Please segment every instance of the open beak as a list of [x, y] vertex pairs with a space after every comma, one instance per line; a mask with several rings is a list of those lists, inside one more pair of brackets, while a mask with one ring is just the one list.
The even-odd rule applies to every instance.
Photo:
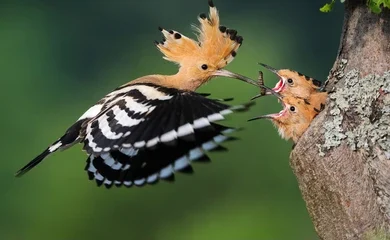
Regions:
[[249, 78], [239, 74], [235, 73], [229, 71], [224, 69], [219, 69], [221, 70], [218, 70], [212, 75], [217, 76], [222, 76], [237, 79], [258, 87], [263, 88], [272, 93], [273, 94], [275, 94], [280, 97], [280, 95], [270, 88], [264, 85], [261, 85], [257, 82]]
[[[283, 100], [282, 96], [278, 93], [272, 90], [270, 93], [271, 94], [277, 97], [280, 102], [282, 103], [283, 107], [283, 108], [279, 113], [271, 114], [264, 115], [252, 118], [247, 121], [251, 121], [261, 119], [274, 119], [284, 114], [286, 107], [283, 101], [281, 100]], [[256, 98], [255, 96], [253, 99]]]
[[278, 93], [279, 92], [284, 88], [285, 83], [282, 77], [279, 75], [278, 70], [270, 66], [263, 63], [257, 63], [260, 65], [264, 67], [268, 70], [274, 73], [278, 76], [280, 77], [280, 79], [276, 86], [270, 92], [267, 88], [267, 92], [266, 90], [265, 94], [259, 94], [255, 96], [250, 100], [252, 100], [256, 99], [260, 97], [269, 95], [273, 94], [272, 91]]

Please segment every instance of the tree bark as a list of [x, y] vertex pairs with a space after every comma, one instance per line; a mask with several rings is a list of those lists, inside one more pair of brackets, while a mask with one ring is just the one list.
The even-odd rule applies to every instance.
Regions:
[[298, 180], [299, 186], [316, 230], [320, 238], [336, 240], [347, 239], [369, 239], [376, 234], [389, 236], [390, 224], [390, 96], [390, 43], [390, 11], [386, 9], [379, 15], [372, 13], [367, 6], [365, 1], [359, 0], [346, 0], [345, 5], [345, 16], [339, 50], [336, 60], [328, 78], [329, 82], [326, 90], [331, 90], [326, 107], [314, 120], [310, 127], [296, 144], [290, 156], [290, 164]]

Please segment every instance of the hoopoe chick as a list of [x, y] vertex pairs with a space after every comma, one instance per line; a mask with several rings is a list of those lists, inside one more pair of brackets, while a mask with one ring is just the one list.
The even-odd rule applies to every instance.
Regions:
[[[321, 82], [312, 78], [306, 76], [296, 71], [287, 69], [277, 70], [265, 64], [259, 63], [263, 66], [280, 77], [279, 81], [273, 89], [263, 88], [261, 93], [252, 98], [252, 100], [266, 95], [276, 95], [282, 103], [284, 107], [282, 111], [278, 114], [271, 114], [252, 119], [267, 118], [271, 119], [275, 126], [277, 127], [282, 138], [287, 139], [292, 139], [295, 143], [309, 126], [311, 122], [318, 113], [323, 110], [328, 94], [329, 93], [320, 91], [321, 86]], [[261, 84], [263, 84], [262, 73], [260, 72], [259, 80], [261, 80]], [[296, 111], [292, 111], [293, 108]]]
[[230, 138], [226, 135], [235, 129], [220, 125], [214, 122], [224, 119], [224, 115], [232, 113], [234, 109], [246, 109], [247, 106], [231, 107], [219, 101], [206, 98], [204, 95], [193, 92], [199, 87], [215, 76], [225, 76], [242, 80], [255, 85], [251, 80], [223, 69], [227, 65], [233, 60], [244, 38], [237, 35], [237, 31], [221, 26], [218, 12], [212, 1], [209, 1], [210, 12], [208, 18], [204, 13], [199, 16], [200, 25], [197, 29], [199, 33], [197, 42], [175, 31], [170, 31], [160, 28], [164, 38], [164, 42], [156, 43], [157, 47], [164, 55], [165, 59], [179, 64], [180, 68], [177, 74], [169, 76], [159, 75], [152, 75], [141, 77], [119, 87], [104, 97], [88, 110], [56, 141], [38, 156], [17, 172], [17, 176], [21, 176], [37, 165], [49, 155], [59, 150], [63, 150], [77, 143], [81, 143], [88, 156], [86, 170], [90, 179], [95, 179], [99, 186], [103, 184], [107, 187], [124, 185], [128, 187], [134, 185], [139, 186], [156, 183], [159, 179], [172, 180], [176, 171], [187, 172], [192, 172], [191, 161], [208, 161], [207, 151], [214, 150], [224, 150], [219, 144]]
[[271, 120], [278, 130], [279, 134], [283, 139], [287, 140], [291, 139], [295, 144], [298, 140], [307, 129], [312, 121], [323, 108], [324, 108], [326, 99], [323, 94], [310, 103], [303, 99], [298, 98], [291, 96], [282, 97], [275, 92], [271, 93], [277, 96], [283, 107], [283, 109], [278, 113], [270, 114], [257, 117], [248, 120], [250, 121], [260, 119], [267, 119]]
[[[278, 93], [282, 96], [291, 96], [303, 99], [309, 99], [312, 94], [319, 92], [322, 82], [312, 78], [304, 75], [298, 72], [293, 70], [285, 69], [278, 70], [263, 63], [258, 63], [263, 66], [267, 69], [274, 73], [280, 78], [278, 82], [272, 90]], [[259, 94], [252, 99], [254, 99], [262, 96], [265, 94]], [[268, 90], [265, 95], [273, 94]]]

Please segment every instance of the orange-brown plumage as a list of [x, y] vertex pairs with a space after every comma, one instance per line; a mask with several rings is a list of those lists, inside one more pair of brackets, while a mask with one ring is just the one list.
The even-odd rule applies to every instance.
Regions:
[[253, 81], [242, 76], [223, 69], [234, 58], [243, 38], [238, 36], [236, 31], [220, 26], [218, 12], [211, 0], [209, 0], [210, 12], [208, 19], [203, 13], [199, 18], [200, 22], [198, 40], [190, 39], [175, 31], [160, 30], [164, 36], [164, 41], [156, 44], [167, 60], [177, 63], [180, 67], [178, 73], [170, 76], [160, 75], [150, 75], [138, 78], [111, 91], [85, 112], [66, 130], [64, 134], [17, 172], [15, 176], [22, 176], [56, 151], [66, 149], [80, 142], [88, 155], [85, 169], [90, 180], [95, 180], [98, 186], [104, 185], [108, 188], [114, 186], [142, 186], [146, 184], [153, 184], [160, 180], [173, 181], [175, 172], [189, 173], [193, 171], [191, 163], [195, 161], [210, 161], [207, 152], [224, 149], [220, 144], [232, 138], [227, 135], [236, 129], [215, 123], [234, 111], [243, 111], [248, 109], [250, 105], [229, 106], [219, 99], [209, 99], [204, 95], [193, 91], [214, 76], [224, 76], [238, 79], [256, 85]]
[[[176, 31], [160, 28], [164, 37], [164, 41], [155, 43], [157, 47], [163, 54], [165, 59], [178, 64], [180, 68], [177, 74], [169, 76], [155, 75], [152, 78], [159, 82], [160, 85], [172, 87], [183, 90], [187, 90], [194, 91], [213, 77], [218, 76], [224, 76], [238, 78], [237, 76], [229, 72], [221, 70], [234, 59], [240, 46], [242, 45], [243, 37], [237, 35], [237, 31], [229, 29], [220, 25], [220, 21], [217, 8], [209, 1], [210, 8], [209, 17], [202, 13], [198, 18], [200, 23], [200, 27], [195, 27], [198, 33], [198, 37], [197, 41], [187, 37]], [[135, 82], [151, 81], [149, 76], [135, 80]]]
[[[306, 104], [302, 99], [291, 97], [287, 97], [283, 99], [284, 107], [285, 108], [281, 111], [285, 113], [270, 119], [278, 129], [278, 131], [281, 137], [286, 140], [291, 139], [296, 143], [299, 138], [306, 130], [317, 113], [314, 108]], [[294, 111], [291, 110], [293, 107]]]
[[283, 69], [278, 71], [278, 76], [281, 78], [280, 81], [284, 81], [284, 88], [280, 89], [280, 93], [284, 96], [294, 96], [299, 98], [306, 99], [312, 94], [318, 92], [321, 85], [321, 82], [312, 78], [306, 76], [298, 72], [291, 70], [287, 69]]
[[260, 119], [270, 119], [277, 128], [279, 133], [282, 138], [287, 140], [292, 139], [293, 142], [297, 142], [300, 137], [307, 129], [312, 121], [322, 109], [325, 103], [326, 99], [326, 93], [316, 93], [313, 96], [313, 101], [309, 103], [307, 100], [298, 98], [291, 96], [287, 96], [279, 99], [284, 108], [278, 113], [265, 115], [251, 119], [251, 120]]
[[153, 75], [143, 76], [121, 86], [121, 87], [143, 83], [150, 83], [162, 86], [184, 90], [194, 91], [213, 77], [222, 76], [233, 78], [256, 85], [256, 83], [245, 77], [223, 69], [226, 66], [234, 59], [240, 46], [242, 45], [243, 39], [241, 36], [237, 35], [237, 31], [221, 25], [218, 10], [210, 0], [209, 2], [209, 17], [204, 14], [200, 14], [198, 18], [200, 25], [194, 27], [197, 33], [197, 40], [191, 39], [176, 31], [159, 28], [163, 35], [163, 41], [155, 43], [160, 52], [164, 55], [163, 58], [179, 65], [179, 71], [173, 75]]
[[[292, 139], [295, 143], [307, 129], [312, 121], [319, 112], [322, 111], [325, 105], [328, 93], [319, 91], [321, 85], [319, 81], [292, 70], [285, 69], [277, 70], [264, 64], [262, 65], [279, 76], [280, 80], [272, 90], [273, 91], [267, 90], [266, 95], [276, 95], [283, 106], [283, 110], [276, 114], [269, 114], [251, 119], [251, 120], [267, 118], [271, 120], [278, 129], [279, 133], [285, 140]], [[261, 93], [254, 98], [263, 96]]]
[[[267, 65], [261, 63], [261, 65], [265, 67], [269, 70], [274, 73], [280, 78], [278, 82], [273, 89], [276, 92], [283, 96], [292, 96], [303, 99], [308, 99], [311, 94], [318, 92], [321, 86], [321, 82], [313, 78], [304, 75], [296, 71], [288, 69], [284, 69], [278, 70]], [[271, 92], [266, 92], [267, 95], [271, 94]]]

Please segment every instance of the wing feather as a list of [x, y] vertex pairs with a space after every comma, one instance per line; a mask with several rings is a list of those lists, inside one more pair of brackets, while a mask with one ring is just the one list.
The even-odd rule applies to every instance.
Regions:
[[223, 103], [219, 100], [208, 99], [201, 94], [158, 86], [149, 84], [145, 85], [140, 84], [131, 88], [127, 94], [121, 89], [121, 97], [112, 97], [114, 103], [107, 102], [108, 107], [104, 108], [104, 113], [100, 114], [88, 123], [85, 127], [84, 147], [90, 155], [87, 161], [86, 169], [90, 178], [94, 178], [99, 186], [103, 184], [107, 187], [124, 185], [128, 187], [135, 185], [139, 186], [156, 183], [160, 179], [174, 181], [174, 172], [192, 173], [193, 169], [190, 164], [193, 161], [210, 161], [206, 154], [207, 151], [227, 150], [219, 144], [231, 138], [225, 135], [234, 130], [213, 122], [223, 119], [223, 115], [230, 113], [230, 106]]
[[[218, 150], [222, 142], [231, 139], [221, 132], [228, 130], [232, 131], [233, 129], [217, 124], [213, 124], [212, 130], [195, 131], [193, 142], [178, 138], [176, 147], [164, 144], [154, 149], [140, 149], [136, 155], [130, 156], [123, 153], [123, 151], [115, 150], [105, 155], [101, 155], [95, 158], [91, 162], [91, 157], [87, 161], [87, 165], [86, 170], [90, 169], [94, 170], [93, 174], [99, 186], [107, 179], [112, 183], [104, 185], [110, 185], [114, 184], [118, 186], [122, 185], [131, 186], [142, 186], [146, 184], [152, 184], [156, 182], [160, 179], [172, 180], [174, 172], [191, 173], [192, 171], [191, 163], [194, 161], [202, 160], [202, 157], [208, 159], [206, 153], [209, 151]], [[114, 162], [118, 162], [123, 166], [130, 166], [126, 168], [119, 168], [115, 169], [108, 164], [105, 164], [104, 158], [112, 158]], [[197, 151], [198, 156], [194, 157], [194, 149]]]
[[[179, 136], [184, 137], [193, 133], [190, 128], [200, 128], [209, 126], [212, 121], [222, 119], [218, 114], [222, 111], [231, 107], [218, 101], [205, 98], [203, 95], [192, 92], [178, 90], [149, 84], [150, 85], [134, 85], [126, 95], [121, 91], [121, 96], [113, 99], [114, 103], [106, 103], [110, 106], [103, 109], [105, 110], [86, 124], [86, 132], [84, 148], [90, 154], [97, 154], [107, 152], [124, 147], [129, 147], [144, 148], [149, 141], [149, 146], [153, 146], [160, 142], [171, 142], [178, 138], [178, 131], [180, 130]], [[153, 96], [144, 96], [145, 92]]]

